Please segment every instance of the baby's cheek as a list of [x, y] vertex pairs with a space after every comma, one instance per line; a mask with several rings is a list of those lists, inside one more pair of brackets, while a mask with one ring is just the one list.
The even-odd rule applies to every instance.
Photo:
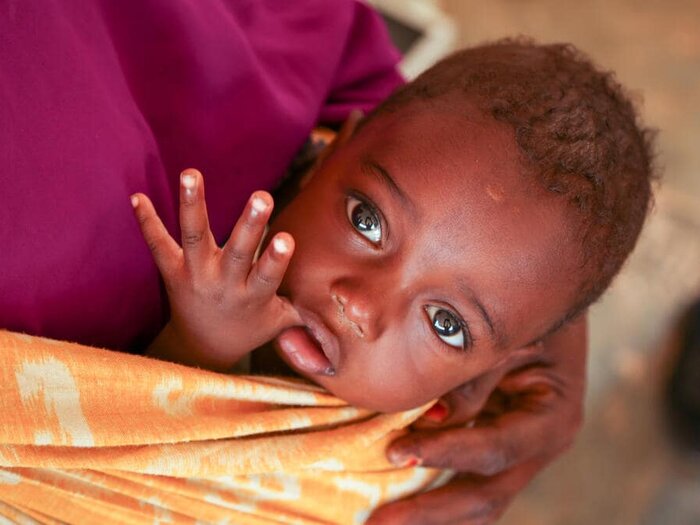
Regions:
[[394, 345], [390, 348], [370, 345], [361, 349], [359, 356], [354, 352], [356, 359], [348, 360], [347, 365], [336, 378], [330, 378], [328, 387], [336, 395], [356, 405], [384, 412], [391, 412], [414, 408], [440, 396], [447, 391], [444, 380], [448, 370], [444, 369], [439, 371], [431, 366], [429, 372], [417, 368], [417, 364], [411, 356], [406, 344]]

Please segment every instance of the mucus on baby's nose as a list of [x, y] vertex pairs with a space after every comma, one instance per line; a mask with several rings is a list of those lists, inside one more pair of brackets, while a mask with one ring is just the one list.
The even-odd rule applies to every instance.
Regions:
[[360, 337], [364, 337], [364, 332], [360, 325], [351, 319], [346, 315], [346, 302], [343, 298], [336, 294], [331, 294], [337, 307], [337, 314], [341, 323], [346, 324], [350, 326], [354, 333]]

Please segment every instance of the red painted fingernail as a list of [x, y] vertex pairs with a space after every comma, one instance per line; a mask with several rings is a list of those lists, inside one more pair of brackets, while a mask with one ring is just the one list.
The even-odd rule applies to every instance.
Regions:
[[406, 468], [417, 466], [420, 462], [418, 458], [414, 457], [409, 457], [402, 466]]
[[447, 406], [445, 402], [439, 399], [434, 405], [423, 414], [424, 418], [432, 422], [439, 423], [443, 421], [447, 418], [449, 411]]
[[390, 450], [388, 456], [390, 461], [396, 466], [400, 468], [406, 468], [416, 466], [422, 464], [422, 459], [418, 457], [411, 453], [407, 453], [402, 451], [398, 451]]

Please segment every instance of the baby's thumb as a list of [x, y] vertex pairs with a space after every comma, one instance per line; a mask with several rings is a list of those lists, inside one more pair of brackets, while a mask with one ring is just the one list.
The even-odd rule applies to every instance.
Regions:
[[276, 313], [277, 318], [276, 329], [280, 332], [293, 326], [298, 326], [303, 324], [300, 314], [288, 299], [284, 297], [277, 296], [276, 299], [277, 304]]

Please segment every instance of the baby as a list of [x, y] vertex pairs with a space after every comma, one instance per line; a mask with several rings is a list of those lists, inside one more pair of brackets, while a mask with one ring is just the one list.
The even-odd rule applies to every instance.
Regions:
[[583, 312], [605, 290], [635, 244], [650, 203], [652, 170], [651, 132], [638, 125], [635, 109], [611, 75], [599, 71], [570, 45], [538, 45], [522, 40], [507, 40], [455, 53], [397, 91], [363, 122], [351, 117], [294, 198], [270, 223], [269, 235], [264, 234], [274, 203], [265, 191], [253, 194], [224, 248], [218, 248], [208, 228], [202, 174], [188, 169], [181, 176], [181, 212], [182, 248], [168, 235], [145, 194], [133, 195], [132, 202], [144, 235], [164, 279], [171, 305], [171, 320], [150, 349], [153, 356], [224, 371], [249, 352], [272, 339], [280, 358], [297, 372], [354, 405], [389, 412], [420, 406], [485, 372], [542, 349], [537, 342]]

